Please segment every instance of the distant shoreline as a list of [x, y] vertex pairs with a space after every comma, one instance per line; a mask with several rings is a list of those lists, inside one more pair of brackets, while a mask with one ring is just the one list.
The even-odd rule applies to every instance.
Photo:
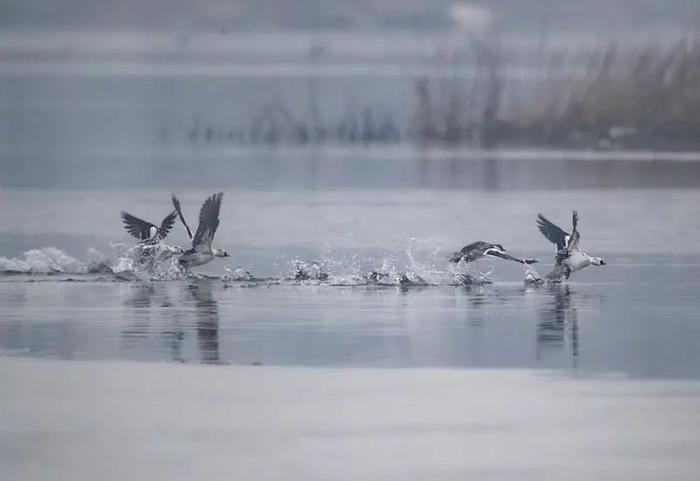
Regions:
[[597, 149], [542, 147], [508, 147], [484, 148], [464, 146], [450, 146], [438, 144], [424, 145], [412, 143], [384, 144], [374, 143], [355, 145], [350, 145], [339, 143], [322, 143], [302, 145], [284, 144], [270, 145], [215, 146], [202, 150], [199, 154], [209, 151], [213, 154], [220, 153], [236, 154], [251, 152], [277, 151], [283, 150], [291, 154], [313, 151], [327, 156], [342, 156], [346, 154], [357, 154], [358, 149], [362, 149], [363, 157], [390, 158], [404, 158], [412, 152], [416, 155], [425, 156], [431, 159], [453, 158], [457, 155], [463, 159], [496, 160], [546, 160], [559, 161], [563, 160], [592, 161], [620, 161], [641, 162], [656, 161], [679, 162], [700, 162], [700, 150], [613, 149], [611, 150]]

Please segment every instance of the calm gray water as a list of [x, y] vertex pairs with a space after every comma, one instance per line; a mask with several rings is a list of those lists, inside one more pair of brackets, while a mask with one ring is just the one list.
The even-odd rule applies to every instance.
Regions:
[[582, 274], [585, 280], [556, 286], [527, 288], [514, 281], [476, 288], [434, 287], [401, 289], [393, 288], [293, 285], [225, 288], [220, 280], [157, 282], [1, 282], [2, 320], [0, 324], [0, 344], [6, 354], [57, 359], [113, 359], [280, 365], [403, 367], [425, 366], [554, 368], [577, 372], [616, 372], [645, 377], [696, 378], [700, 370], [697, 281], [700, 274], [700, 264], [668, 266], [675, 260], [659, 258], [647, 263], [629, 259], [610, 266], [607, 272]]

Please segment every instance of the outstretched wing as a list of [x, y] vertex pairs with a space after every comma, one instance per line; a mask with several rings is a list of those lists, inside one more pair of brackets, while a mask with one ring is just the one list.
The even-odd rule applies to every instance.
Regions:
[[166, 238], [169, 232], [172, 228], [174, 224], [177, 214], [175, 210], [165, 217], [162, 221], [158, 232], [158, 236], [161, 241]]
[[520, 259], [510, 255], [505, 252], [495, 249], [488, 249], [484, 255], [494, 257], [498, 257], [505, 260], [509, 260], [517, 262], [523, 264], [533, 264], [539, 262], [535, 259]]
[[548, 240], [556, 245], [558, 251], [567, 248], [571, 236], [559, 227], [550, 221], [541, 214], [538, 214], [537, 225], [540, 231]]
[[193, 249], [200, 251], [210, 251], [214, 236], [219, 224], [219, 214], [223, 193], [217, 193], [206, 199], [200, 211], [199, 218], [199, 224], [193, 239]]
[[181, 208], [179, 200], [173, 193], [172, 196], [172, 201], [178, 216], [185, 227], [187, 232], [188, 238], [193, 241], [193, 236], [191, 231], [187, 223], [186, 222], [181, 210]]
[[580, 234], [577, 229], [578, 219], [578, 213], [574, 209], [572, 216], [572, 220], [573, 228], [571, 238], [569, 242], [567, 247], [573, 248], [577, 248], [580, 238]]
[[128, 233], [139, 240], [146, 240], [152, 237], [151, 227], [157, 230], [157, 226], [134, 216], [122, 210], [121, 215], [124, 226]]

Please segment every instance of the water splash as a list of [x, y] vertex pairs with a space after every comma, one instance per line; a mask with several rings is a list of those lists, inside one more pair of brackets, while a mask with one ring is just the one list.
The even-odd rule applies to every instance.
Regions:
[[451, 285], [462, 286], [477, 286], [490, 284], [493, 282], [490, 277], [496, 268], [493, 267], [484, 273], [473, 268], [471, 264], [461, 259], [457, 264], [449, 264], [449, 272], [452, 277]]
[[179, 265], [177, 261], [177, 255], [183, 252], [180, 248], [161, 243], [152, 245], [140, 244], [132, 246], [121, 244], [111, 244], [117, 254], [110, 266], [111, 273], [120, 279], [127, 280], [137, 279], [142, 280], [175, 280], [185, 278], [187, 273]]
[[[85, 262], [69, 256], [59, 249], [50, 247], [28, 251], [21, 257], [11, 259], [0, 257], [0, 273], [49, 274], [59, 273], [70, 274], [106, 274], [108, 279], [127, 281], [163, 281], [189, 279], [203, 277], [221, 280], [226, 287], [238, 286], [243, 287], [286, 283], [300, 285], [391, 287], [436, 286], [469, 286], [491, 284], [490, 271], [485, 273], [471, 270], [473, 266], [462, 263], [456, 265], [447, 263], [440, 242], [434, 238], [414, 238], [389, 248], [382, 256], [366, 257], [356, 253], [338, 253], [329, 248], [319, 258], [307, 260], [296, 257], [286, 259], [284, 269], [275, 277], [259, 277], [244, 269], [226, 269], [216, 276], [205, 276], [186, 271], [177, 263], [181, 248], [160, 243], [153, 245], [112, 243], [109, 250], [102, 252], [95, 248], [89, 248]], [[526, 274], [527, 279], [536, 279], [540, 276], [531, 268], [532, 274]]]
[[297, 281], [306, 281], [310, 280], [325, 281], [329, 279], [328, 268], [323, 261], [314, 260], [307, 262], [296, 258], [294, 261], [294, 270], [293, 279]]
[[533, 286], [540, 285], [545, 283], [545, 279], [543, 279], [541, 275], [530, 265], [525, 264], [523, 268], [524, 272], [524, 281], [525, 285], [529, 286]]
[[85, 264], [73, 257], [68, 255], [63, 251], [55, 247], [44, 247], [44, 248], [28, 250], [19, 258], [12, 258], [0, 257], [0, 274], [83, 274], [88, 272], [88, 268]]
[[221, 279], [224, 282], [253, 282], [257, 279], [248, 271], [240, 268], [233, 270], [229, 268], [225, 268], [225, 273]]

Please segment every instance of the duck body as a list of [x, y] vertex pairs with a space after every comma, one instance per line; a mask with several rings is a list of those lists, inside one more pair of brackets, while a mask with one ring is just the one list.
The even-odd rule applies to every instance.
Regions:
[[190, 249], [182, 254], [178, 260], [178, 263], [182, 266], [187, 268], [199, 266], [206, 264], [212, 261], [215, 257], [212, 253], [198, 252], [194, 249]]
[[581, 251], [575, 250], [567, 257], [560, 262], [571, 271], [569, 272], [574, 272], [582, 269], [591, 265], [591, 261], [590, 257]]

